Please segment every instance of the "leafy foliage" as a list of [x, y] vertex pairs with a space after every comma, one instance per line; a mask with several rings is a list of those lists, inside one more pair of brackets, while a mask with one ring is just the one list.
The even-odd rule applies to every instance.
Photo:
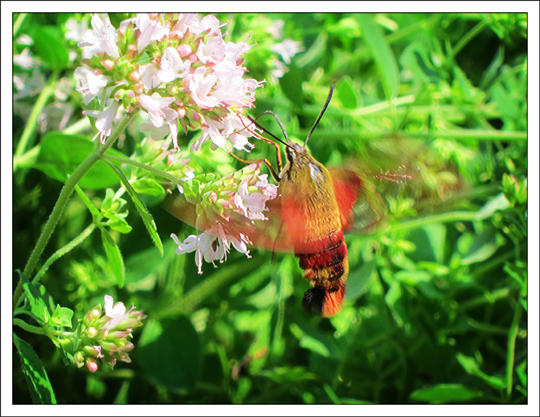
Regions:
[[[67, 326], [73, 309], [75, 320], [113, 291], [144, 309], [150, 321], [134, 341], [133, 362], [94, 374], [65, 367], [46, 338], [16, 330], [15, 341], [24, 367], [14, 374], [14, 402], [113, 403], [359, 404], [364, 403], [527, 403], [527, 17], [519, 14], [305, 14], [238, 14], [218, 16], [227, 25], [228, 40], [244, 40], [250, 32], [252, 47], [244, 63], [253, 78], [269, 80], [256, 94], [254, 117], [268, 109], [279, 115], [291, 139], [303, 142], [320, 111], [331, 83], [337, 80], [335, 96], [308, 145], [314, 157], [329, 167], [356, 164], [383, 144], [397, 144], [392, 152], [411, 154], [421, 176], [413, 198], [388, 199], [393, 213], [385, 227], [366, 236], [347, 236], [351, 269], [343, 312], [330, 319], [308, 316], [300, 306], [307, 285], [293, 255], [252, 250], [250, 260], [237, 252], [216, 269], [207, 264], [200, 276], [191, 255], [175, 256], [171, 233], [185, 236], [194, 232], [161, 209], [167, 181], [135, 166], [126, 166], [113, 159], [137, 155], [142, 162], [181, 177], [184, 162], [168, 166], [157, 147], [131, 124], [118, 147], [107, 151], [107, 163], [100, 161], [80, 182], [39, 264], [75, 239], [89, 222], [101, 229], [51, 265], [40, 281], [50, 294], [44, 295], [27, 281], [27, 315], [39, 321], [35, 308], [43, 307], [58, 326]], [[56, 92], [39, 101], [37, 95], [17, 96], [14, 107], [14, 268], [23, 268], [64, 183], [75, 167], [93, 150], [92, 129], [83, 116], [67, 48], [81, 54], [74, 41], [65, 38], [67, 15], [29, 15], [21, 24], [13, 42], [16, 53], [22, 52], [19, 36], [25, 33], [35, 41], [30, 50], [44, 64], [37, 69]], [[180, 160], [188, 161], [196, 174], [227, 175], [243, 167], [239, 161], [207, 146], [193, 154], [188, 151], [198, 132], [179, 135]], [[275, 39], [267, 29], [281, 20], [280, 38], [300, 41], [304, 49], [288, 61], [271, 49]], [[251, 153], [237, 152], [242, 159], [273, 158], [274, 149], [259, 141]], [[31, 124], [31, 108], [43, 105], [41, 124]], [[277, 124], [267, 117], [258, 120], [272, 132], [279, 132]], [[14, 66], [14, 75], [30, 77], [32, 70]], [[275, 59], [286, 65], [287, 73], [277, 77]], [[130, 199], [111, 189], [122, 185]], [[87, 15], [75, 15], [76, 21], [89, 20]], [[113, 23], [127, 17], [110, 15]], [[61, 109], [68, 125], [53, 109]], [[64, 307], [45, 302], [54, 299]]]

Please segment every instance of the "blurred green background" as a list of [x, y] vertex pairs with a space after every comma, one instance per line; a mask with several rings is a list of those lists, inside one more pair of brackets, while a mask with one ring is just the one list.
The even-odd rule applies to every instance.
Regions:
[[[415, 193], [389, 199], [390, 211], [386, 228], [367, 235], [347, 235], [350, 269], [347, 297], [342, 312], [331, 320], [307, 315], [301, 308], [302, 294], [309, 288], [293, 255], [252, 250], [250, 259], [236, 252], [216, 268], [206, 263], [200, 276], [192, 254], [176, 256], [170, 232], [183, 238], [194, 231], [165, 212], [154, 198], [146, 198], [166, 250], [161, 258], [129, 200], [131, 234], [115, 234], [126, 268], [125, 286], [118, 288], [97, 233], [52, 265], [41, 281], [58, 304], [74, 309], [76, 320], [108, 294], [144, 310], [148, 317], [144, 327], [135, 332], [133, 362], [94, 373], [65, 366], [50, 340], [16, 329], [16, 334], [30, 343], [44, 363], [59, 403], [177, 403], [200, 404], [527, 403], [527, 14], [298, 14], [218, 14], [226, 40], [253, 44], [243, 64], [249, 71], [246, 76], [267, 81], [250, 112], [254, 117], [268, 109], [278, 114], [292, 139], [303, 141], [324, 104], [331, 82], [337, 82], [332, 102], [308, 144], [313, 156], [328, 167], [369, 163], [369, 154], [381, 144], [391, 145], [387, 160], [398, 167], [401, 155], [422, 169]], [[63, 185], [35, 167], [45, 136], [73, 125], [84, 126], [79, 94], [74, 90], [73, 70], [80, 65], [81, 53], [74, 40], [66, 38], [68, 18], [89, 22], [89, 15], [57, 14], [14, 15], [14, 54], [19, 54], [27, 47], [22, 34], [34, 39], [29, 51], [41, 63], [27, 69], [15, 63], [14, 104], [13, 268], [23, 268]], [[79, 234], [92, 220], [80, 197], [74, 195], [47, 247], [42, 261]], [[225, 153], [204, 148], [193, 157], [203, 171], [227, 174], [243, 166]], [[17, 354], [13, 355], [14, 403], [31, 403]], [[132, 126], [123, 138], [120, 152], [130, 156], [144, 136]], [[242, 159], [275, 158], [274, 149], [258, 141], [252, 154], [237, 152]], [[297, 53], [289, 59], [274, 49], [286, 40], [297, 41]], [[84, 190], [97, 205], [105, 196], [105, 188]], [[38, 101], [45, 84], [56, 79], [45, 104]], [[181, 148], [187, 150], [198, 131], [179, 138]], [[270, 116], [259, 121], [275, 134], [280, 131]], [[109, 15], [114, 26], [131, 15]], [[30, 133], [23, 133], [28, 123], [34, 123]], [[44, 109], [36, 115], [32, 111], [37, 105]]]

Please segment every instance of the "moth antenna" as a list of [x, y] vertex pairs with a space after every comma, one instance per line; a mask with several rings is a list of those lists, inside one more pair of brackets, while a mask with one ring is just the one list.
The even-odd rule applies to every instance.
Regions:
[[306, 146], [309, 139], [311, 135], [317, 126], [319, 122], [326, 110], [331, 100], [334, 88], [336, 82], [333, 82], [330, 88], [329, 94], [327, 98], [326, 102], [321, 111], [311, 130], [306, 139], [304, 144], [304, 148]]
[[[273, 138], [277, 140], [281, 143], [288, 147], [292, 146], [292, 144], [279, 118], [275, 113], [269, 110], [268, 110], [258, 115], [256, 119], [251, 118], [253, 117], [248, 116], [248, 117], [255, 125]], [[256, 122], [256, 120], [260, 118], [260, 117], [265, 114], [271, 114], [277, 121], [287, 142], [285, 142], [273, 134]]]

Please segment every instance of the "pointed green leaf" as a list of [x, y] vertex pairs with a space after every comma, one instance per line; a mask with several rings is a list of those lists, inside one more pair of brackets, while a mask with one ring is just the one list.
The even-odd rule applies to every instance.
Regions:
[[[51, 132], [45, 136], [41, 142], [39, 154], [36, 163], [34, 167], [42, 171], [51, 177], [60, 181], [65, 182], [77, 167], [90, 155], [94, 152], [94, 145], [92, 141], [85, 137], [74, 135], [67, 135], [60, 132]], [[110, 187], [118, 183], [118, 178], [107, 169], [103, 161], [98, 161], [81, 179], [78, 184], [81, 188], [98, 189]], [[113, 149], [108, 149], [106, 153], [114, 156], [125, 157], [125, 155]]]
[[470, 389], [461, 384], [440, 384], [432, 387], [419, 389], [413, 392], [410, 398], [413, 400], [426, 402], [432, 404], [441, 404], [466, 402], [473, 399], [481, 397], [484, 394], [480, 391]]
[[65, 327], [72, 328], [72, 318], [74, 313], [71, 309], [57, 305], [57, 306], [51, 318], [51, 324], [54, 326]]
[[40, 359], [30, 345], [25, 341], [13, 334], [14, 343], [20, 355], [22, 368], [23, 373], [27, 382], [30, 393], [34, 404], [56, 404], [56, 398], [46, 371]]
[[363, 38], [370, 49], [378, 68], [387, 99], [390, 100], [394, 99], [397, 95], [399, 85], [398, 68], [394, 54], [385, 39], [379, 27], [373, 22], [371, 14], [358, 14], [356, 17], [360, 24], [363, 34]]
[[37, 55], [42, 59], [45, 66], [54, 69], [64, 69], [69, 67], [69, 50], [63, 41], [57, 28], [49, 26], [38, 28], [34, 36], [32, 37]]
[[51, 308], [52, 298], [46, 293], [41, 285], [35, 285], [31, 283], [21, 271], [16, 271], [19, 273], [22, 283], [27, 303], [20, 311], [24, 311], [28, 313], [41, 325], [43, 325], [47, 323], [52, 315], [53, 309]]
[[106, 161], [118, 176], [131, 197], [135, 206], [139, 213], [147, 230], [159, 251], [162, 256], [163, 254], [163, 245], [159, 236], [157, 230], [155, 223], [150, 213], [134, 189], [120, 169], [108, 161]]
[[147, 179], [141, 179], [135, 181], [131, 184], [134, 189], [137, 193], [150, 195], [153, 196], [161, 196], [165, 194], [165, 190], [163, 188], [160, 184], [153, 180]]
[[121, 288], [123, 286], [125, 275], [125, 271], [123, 259], [120, 250], [107, 230], [101, 228], [102, 235], [102, 239], [107, 258], [115, 276], [118, 284]]

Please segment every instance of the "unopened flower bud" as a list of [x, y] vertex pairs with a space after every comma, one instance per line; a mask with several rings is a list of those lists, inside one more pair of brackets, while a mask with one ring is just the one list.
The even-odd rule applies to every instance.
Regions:
[[134, 71], [130, 73], [129, 78], [130, 80], [135, 81], [135, 82], [140, 80], [141, 77], [137, 71]]
[[90, 372], [96, 372], [98, 368], [98, 365], [96, 360], [94, 359], [87, 359], [86, 364]]
[[194, 62], [198, 62], [196, 61], [198, 60], [196, 55], [195, 54], [191, 54], [187, 59], [194, 63]]
[[90, 338], [94, 338], [97, 334], [98, 332], [95, 328], [91, 327], [87, 330], [87, 333]]
[[188, 56], [192, 53], [192, 48], [188, 45], [185, 44], [178, 47], [177, 50], [181, 58], [184, 58]]
[[104, 68], [109, 69], [107, 70], [112, 70], [114, 67], [114, 62], [110, 60], [106, 60], [102, 62], [104, 63], [103, 64]]

